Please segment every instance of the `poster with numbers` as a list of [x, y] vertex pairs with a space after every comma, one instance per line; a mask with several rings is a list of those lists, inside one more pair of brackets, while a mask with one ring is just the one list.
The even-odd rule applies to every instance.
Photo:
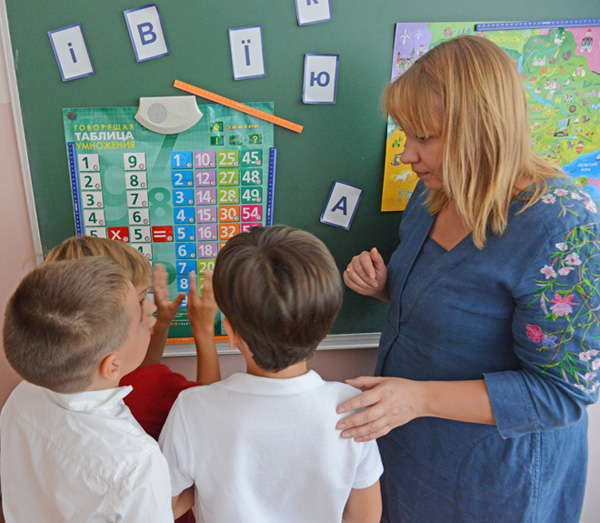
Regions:
[[[62, 109], [77, 233], [122, 241], [141, 251], [153, 264], [162, 263], [168, 271], [169, 292], [172, 298], [189, 289], [189, 273], [196, 270], [201, 285], [204, 270], [213, 270], [217, 253], [230, 237], [253, 226], [271, 224], [275, 181], [273, 135], [273, 124], [229, 108], [214, 104], [198, 106], [204, 117], [189, 130], [176, 134], [159, 134], [145, 128], [134, 119], [137, 107]], [[190, 342], [192, 335], [184, 302], [170, 327], [169, 343]], [[273, 115], [273, 103], [266, 102], [247, 104]], [[225, 335], [220, 311], [214, 325], [217, 339]]]

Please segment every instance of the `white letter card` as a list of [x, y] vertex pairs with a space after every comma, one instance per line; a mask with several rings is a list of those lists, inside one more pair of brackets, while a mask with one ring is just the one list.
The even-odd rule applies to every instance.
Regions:
[[328, 0], [295, 0], [296, 6], [298, 24], [299, 26], [329, 21], [331, 20], [330, 1]]
[[87, 48], [80, 23], [71, 26], [48, 32], [51, 43], [59, 68], [63, 82], [87, 76], [94, 74], [94, 69]]
[[305, 54], [303, 94], [303, 102], [306, 104], [334, 104], [336, 101], [337, 77], [339, 55], [329, 55]]
[[352, 221], [362, 194], [363, 190], [357, 187], [339, 181], [335, 181], [322, 214], [320, 220], [323, 223], [349, 230]]
[[132, 9], [123, 12], [136, 57], [136, 62], [141, 62], [168, 55], [169, 51], [164, 34], [160, 17], [160, 14], [156, 5], [149, 5], [144, 7]]
[[262, 34], [261, 25], [252, 27], [229, 29], [229, 36], [234, 80], [241, 80], [266, 76], [262, 40]]

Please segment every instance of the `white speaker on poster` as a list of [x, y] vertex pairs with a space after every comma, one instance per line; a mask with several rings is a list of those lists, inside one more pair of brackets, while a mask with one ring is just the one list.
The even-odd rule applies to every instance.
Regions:
[[137, 113], [135, 116], [136, 121], [146, 128], [154, 132], [161, 134], [173, 134], [180, 133], [189, 129], [195, 125], [203, 116], [197, 105], [195, 96], [173, 96], [171, 97], [141, 97]]

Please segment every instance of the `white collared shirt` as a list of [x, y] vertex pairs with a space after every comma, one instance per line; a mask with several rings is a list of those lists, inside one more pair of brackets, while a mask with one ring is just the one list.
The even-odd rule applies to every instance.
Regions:
[[363, 443], [341, 438], [335, 424], [344, 416], [336, 414], [337, 405], [361, 392], [346, 384], [325, 381], [313, 370], [303, 375], [287, 379], [275, 379], [236, 373], [227, 379], [209, 386], [191, 388], [181, 392], [170, 413], [159, 440], [169, 464], [174, 496], [194, 483], [195, 487], [195, 512], [197, 522], [218, 523], [259, 522], [264, 523], [328, 523], [341, 522], [344, 509], [352, 489], [363, 489], [375, 484], [383, 470], [375, 440]]
[[2, 502], [7, 523], [112, 522], [136, 523], [173, 522], [170, 481], [167, 464], [156, 442], [144, 432], [122, 400], [131, 390], [131, 386], [72, 394], [60, 394], [24, 381], [16, 387], [3, 409], [0, 417]]

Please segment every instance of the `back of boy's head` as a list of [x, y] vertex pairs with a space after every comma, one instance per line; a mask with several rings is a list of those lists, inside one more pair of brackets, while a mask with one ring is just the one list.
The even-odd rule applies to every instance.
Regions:
[[217, 256], [214, 274], [214, 292], [218, 306], [248, 346], [257, 365], [264, 370], [276, 372], [307, 359], [327, 334], [342, 304], [342, 289], [340, 275], [332, 256], [325, 245], [316, 237], [304, 231], [284, 226], [265, 227], [254, 227], [231, 238]]
[[125, 308], [125, 297], [132, 284], [123, 268], [113, 261], [103, 257], [87, 257], [82, 259], [45, 264], [29, 273], [21, 282], [7, 304], [4, 321], [3, 342], [7, 360], [20, 376], [31, 383], [62, 393], [80, 392], [89, 387], [101, 361], [106, 355], [119, 349], [127, 339], [130, 320]]
[[112, 259], [124, 268], [130, 280], [135, 286], [148, 283], [152, 272], [151, 266], [148, 260], [141, 252], [125, 243], [110, 239], [87, 236], [75, 236], [68, 239], [50, 251], [46, 258], [46, 263], [64, 260], [70, 260], [93, 256], [103, 256]]

